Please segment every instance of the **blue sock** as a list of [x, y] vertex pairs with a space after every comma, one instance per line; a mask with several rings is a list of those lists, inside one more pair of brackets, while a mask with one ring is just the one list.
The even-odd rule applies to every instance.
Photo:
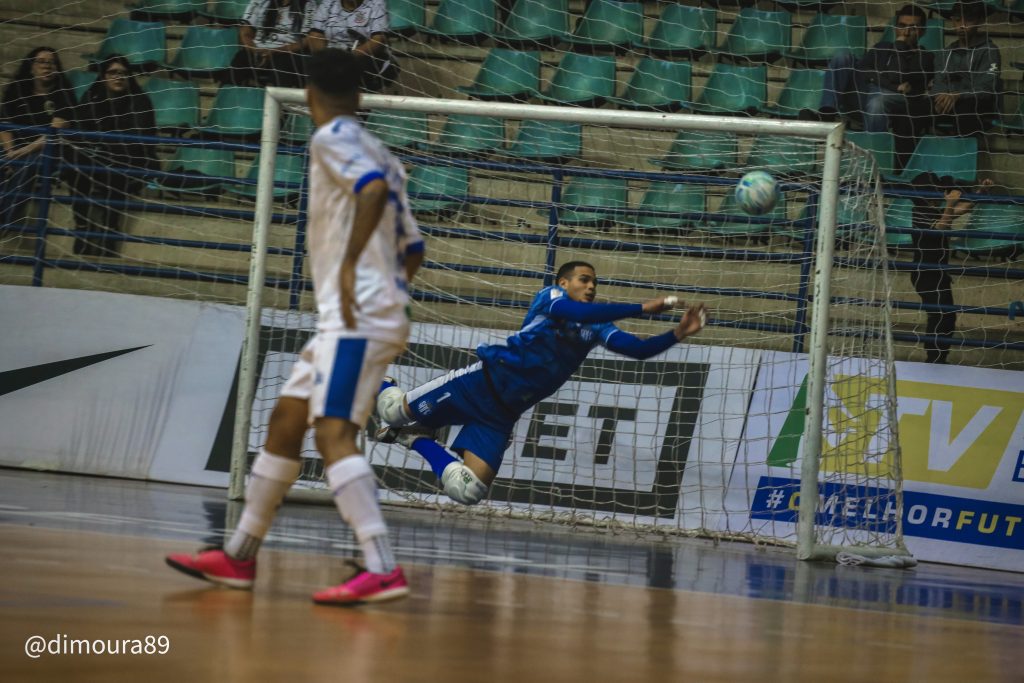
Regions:
[[412, 448], [423, 457], [427, 460], [439, 480], [446, 467], [458, 459], [447, 448], [432, 439], [425, 437], [421, 437], [413, 443]]

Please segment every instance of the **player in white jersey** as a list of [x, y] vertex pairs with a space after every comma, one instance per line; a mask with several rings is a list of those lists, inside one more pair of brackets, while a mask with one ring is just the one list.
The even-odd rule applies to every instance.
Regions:
[[307, 97], [316, 130], [310, 142], [309, 253], [318, 311], [317, 333], [303, 349], [271, 417], [267, 442], [253, 463], [243, 512], [238, 526], [223, 549], [208, 549], [196, 555], [177, 554], [166, 557], [169, 565], [190, 575], [237, 588], [251, 588], [255, 578], [255, 557], [276, 511], [301, 471], [301, 445], [308, 425], [314, 425], [317, 448], [324, 460], [327, 479], [340, 515], [353, 528], [367, 564], [345, 582], [314, 594], [317, 604], [347, 605], [398, 598], [408, 594], [408, 584], [394, 557], [378, 502], [374, 472], [356, 444], [356, 435], [365, 425], [388, 364], [404, 349], [409, 329], [407, 287], [423, 259], [423, 242], [408, 207], [403, 166], [378, 139], [363, 129], [356, 117], [363, 60], [347, 51], [327, 49], [310, 59]]

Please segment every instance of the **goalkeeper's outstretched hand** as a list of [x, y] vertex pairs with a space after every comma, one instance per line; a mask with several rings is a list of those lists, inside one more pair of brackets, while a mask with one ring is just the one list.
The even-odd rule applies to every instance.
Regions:
[[686, 311], [673, 331], [677, 340], [681, 341], [685, 338], [690, 336], [698, 332], [705, 326], [707, 318], [707, 309], [703, 303], [698, 303], [688, 307]]

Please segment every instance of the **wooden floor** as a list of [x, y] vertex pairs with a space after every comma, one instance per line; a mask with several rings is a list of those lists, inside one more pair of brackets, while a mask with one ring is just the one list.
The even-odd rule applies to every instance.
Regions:
[[[260, 558], [260, 575], [253, 593], [220, 589], [169, 570], [162, 556], [193, 548], [193, 541], [167, 537], [174, 520], [161, 519], [150, 491], [148, 515], [139, 514], [135, 528], [118, 524], [114, 514], [78, 514], [62, 505], [49, 514], [19, 505], [0, 505], [0, 680], [7, 681], [258, 681], [317, 680], [347, 682], [648, 681], [859, 681], [1022, 681], [1019, 655], [1024, 638], [1019, 603], [994, 621], [981, 612], [908, 605], [861, 609], [789, 599], [764, 599], [702, 591], [654, 588], [475, 568], [403, 558], [414, 591], [409, 599], [388, 605], [350, 609], [315, 606], [308, 600], [312, 591], [342, 579], [345, 565], [334, 553], [265, 549]], [[167, 636], [170, 651], [163, 655], [24, 655], [29, 637], [114, 640]], [[807, 569], [805, 594], [829, 575], [834, 582], [850, 576], [853, 592], [862, 576], [900, 577], [898, 570]], [[702, 567], [679, 568], [686, 573], [705, 571], [729, 574], [728, 564], [704, 561]], [[1015, 591], [1021, 584], [1014, 575], [987, 573], [971, 575], [1006, 583]], [[795, 594], [801, 593], [801, 563], [777, 565], [794, 568]], [[734, 551], [702, 547], [694, 556]], [[726, 576], [708, 576], [708, 581], [725, 583]], [[83, 492], [65, 498], [73, 506]], [[208, 530], [196, 528], [193, 539]]]

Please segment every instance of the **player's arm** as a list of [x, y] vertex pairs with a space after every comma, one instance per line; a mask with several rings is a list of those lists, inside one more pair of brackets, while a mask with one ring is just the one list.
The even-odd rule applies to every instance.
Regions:
[[669, 310], [675, 305], [674, 297], [663, 297], [647, 301], [641, 304], [609, 303], [591, 303], [574, 301], [567, 296], [563, 296], [554, 301], [549, 310], [551, 317], [574, 322], [591, 323], [614, 322], [612, 321], [648, 314], [654, 314]]
[[356, 327], [354, 312], [358, 307], [355, 297], [356, 268], [359, 258], [381, 218], [388, 199], [388, 186], [383, 178], [378, 177], [357, 188], [356, 208], [353, 227], [341, 266], [340, 278], [341, 312], [346, 327], [352, 329]]
[[405, 259], [404, 263], [407, 282], [411, 283], [419, 269], [425, 257], [424, 242], [420, 241], [410, 245], [406, 250]]
[[697, 304], [687, 309], [680, 321], [674, 328], [662, 334], [649, 337], [643, 339], [615, 327], [604, 340], [605, 347], [612, 351], [636, 359], [643, 360], [654, 356], [666, 350], [678, 342], [694, 334], [703, 328], [706, 318], [706, 310], [704, 304]]

